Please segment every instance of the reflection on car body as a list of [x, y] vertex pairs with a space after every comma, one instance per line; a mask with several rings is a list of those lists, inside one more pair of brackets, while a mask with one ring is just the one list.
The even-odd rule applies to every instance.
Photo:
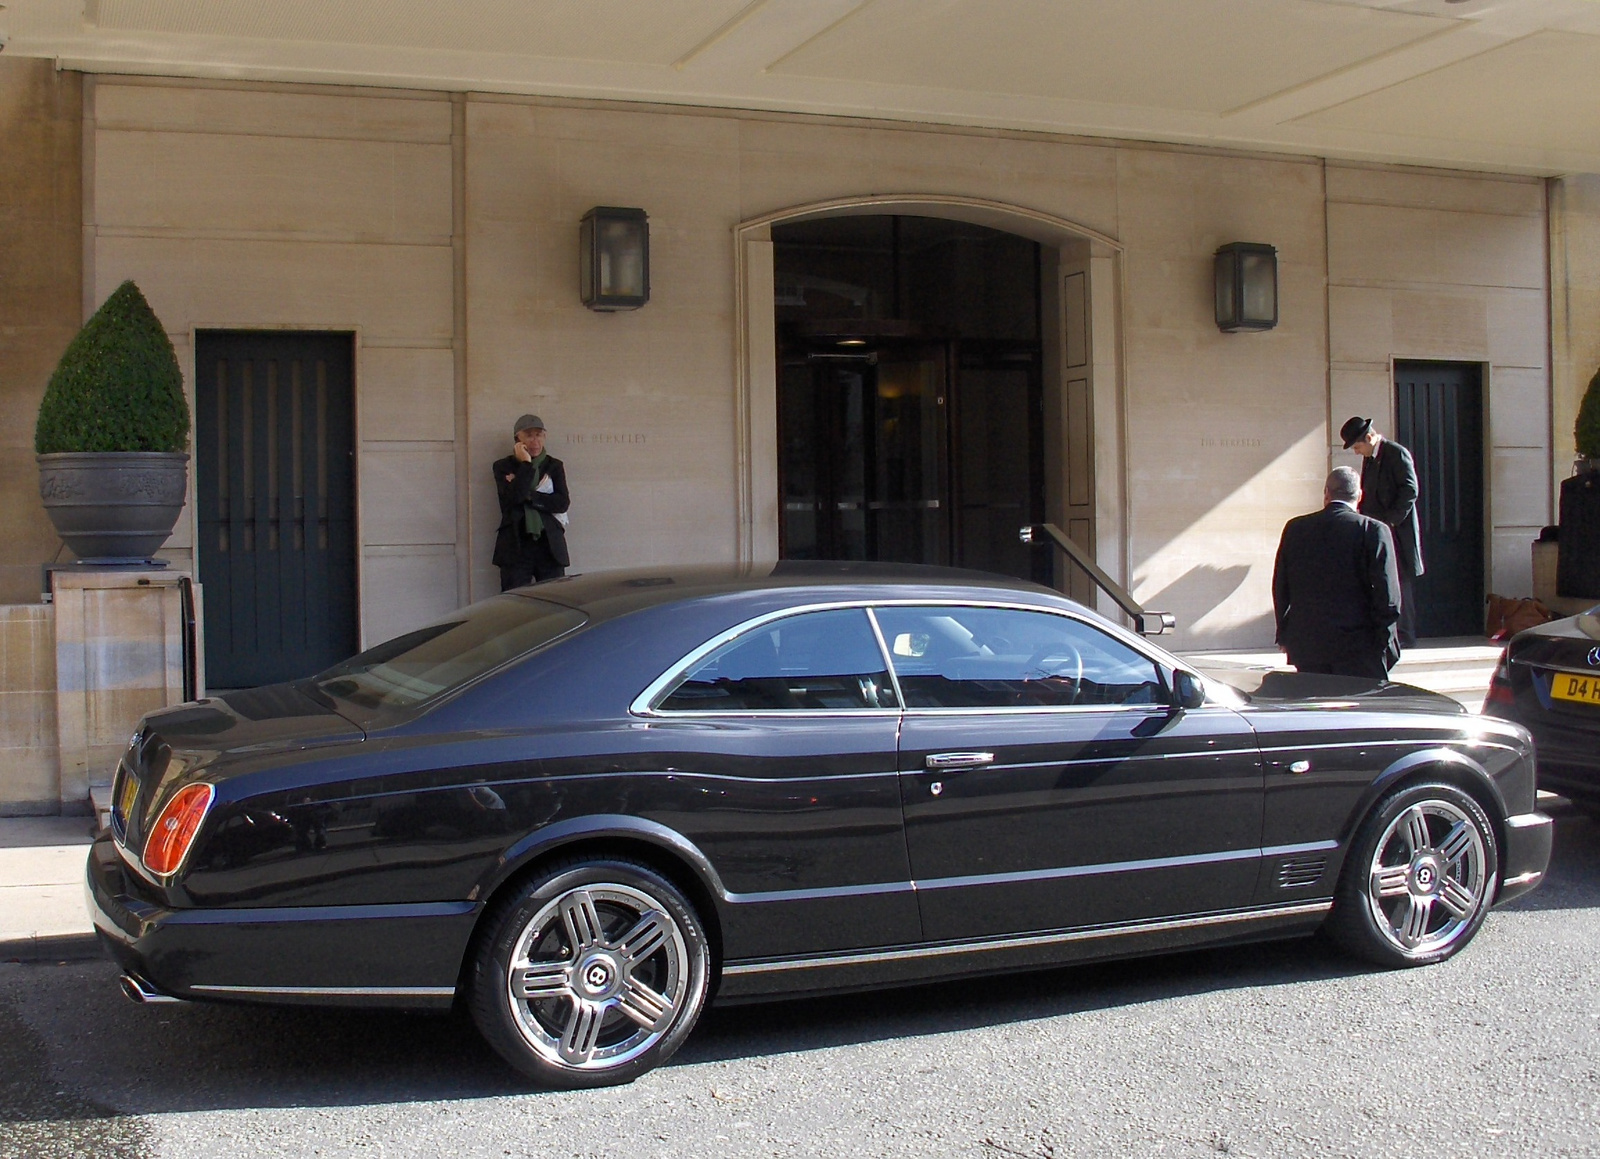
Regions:
[[707, 1003], [904, 983], [1327, 930], [1350, 950], [1393, 966], [1438, 962], [1461, 950], [1493, 906], [1535, 886], [1549, 859], [1550, 821], [1535, 810], [1532, 746], [1520, 725], [1465, 716], [1453, 701], [1403, 686], [1275, 675], [1244, 691], [1189, 671], [1168, 654], [1046, 588], [976, 573], [873, 565], [786, 564], [604, 573], [554, 581], [495, 597], [307, 680], [149, 715], [118, 769], [112, 833], [95, 843], [88, 868], [94, 921], [138, 996], [444, 1008], [461, 1002], [509, 1062], [542, 1084], [574, 1086], [626, 1081], [671, 1056]]

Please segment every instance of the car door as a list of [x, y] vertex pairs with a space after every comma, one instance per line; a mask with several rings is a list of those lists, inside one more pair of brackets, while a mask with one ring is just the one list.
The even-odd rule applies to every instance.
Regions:
[[874, 608], [905, 704], [898, 754], [907, 843], [925, 937], [932, 941], [1006, 935], [1209, 913], [1249, 904], [1258, 870], [1264, 789], [1258, 748], [1243, 718], [1219, 704], [1184, 710], [1171, 705], [1163, 672], [1149, 656], [1099, 626], [1062, 613], [1028, 608], [947, 604]]
[[690, 656], [651, 701], [647, 743], [671, 775], [656, 786], [646, 815], [687, 836], [710, 858], [727, 893], [725, 942], [731, 956], [762, 957], [916, 942], [921, 930], [905, 851], [896, 760], [898, 707], [881, 648], [863, 607], [839, 607], [762, 617]]

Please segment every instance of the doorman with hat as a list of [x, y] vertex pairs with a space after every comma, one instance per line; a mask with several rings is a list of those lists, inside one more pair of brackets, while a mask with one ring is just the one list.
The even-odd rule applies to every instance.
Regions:
[[515, 421], [513, 453], [494, 462], [493, 469], [501, 514], [492, 563], [500, 569], [502, 591], [532, 583], [563, 576], [570, 561], [565, 536], [565, 517], [570, 501], [563, 462], [545, 452], [546, 426], [539, 416], [525, 413]]
[[1424, 574], [1419, 521], [1416, 508], [1419, 491], [1413, 456], [1407, 448], [1375, 431], [1371, 418], [1350, 417], [1339, 430], [1345, 449], [1354, 450], [1364, 458], [1360, 475], [1361, 495], [1359, 512], [1388, 524], [1392, 532], [1401, 588], [1401, 612], [1398, 627], [1399, 642], [1402, 649], [1416, 645], [1415, 580]]

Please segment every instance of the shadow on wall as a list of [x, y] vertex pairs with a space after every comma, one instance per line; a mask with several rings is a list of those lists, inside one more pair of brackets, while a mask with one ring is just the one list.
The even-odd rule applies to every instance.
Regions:
[[[1174, 613], [1178, 622], [1176, 636], [1160, 641], [1170, 649], [1271, 647], [1274, 634], [1271, 594], [1273, 564], [1282, 526], [1291, 518], [1317, 509], [1329, 462], [1326, 427], [1320, 422], [1273, 455], [1272, 448], [1219, 446], [1220, 458], [1207, 464], [1196, 458], [1170, 463], [1157, 475], [1147, 476], [1135, 497], [1134, 595], [1146, 607]], [[1182, 500], [1203, 504], [1209, 495], [1218, 497], [1174, 530], [1147, 532], [1137, 526], [1166, 520], [1139, 520], [1137, 513], [1142, 507], [1183, 518]], [[1236, 482], [1217, 476], [1230, 469], [1242, 475]]]
[[[1162, 610], [1177, 608], [1219, 609], [1239, 590], [1252, 570], [1251, 565], [1240, 564], [1231, 566], [1197, 565], [1155, 593], [1140, 598], [1145, 607]], [[1264, 632], [1269, 641], [1273, 633], [1273, 619], [1269, 602], [1265, 614], [1259, 617], [1230, 618], [1226, 624], [1206, 624], [1206, 611], [1194, 622], [1185, 624], [1180, 621], [1184, 648], [1235, 647], [1240, 639], [1255, 640]]]

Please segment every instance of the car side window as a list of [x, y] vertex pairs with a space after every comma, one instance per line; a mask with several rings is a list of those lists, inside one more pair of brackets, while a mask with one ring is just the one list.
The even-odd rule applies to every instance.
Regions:
[[1039, 611], [961, 606], [883, 607], [874, 609], [908, 708], [985, 708], [1147, 704], [1165, 702], [1164, 685], [1154, 662], [1102, 630], [1070, 617]]
[[882, 653], [864, 609], [840, 609], [803, 613], [762, 624], [726, 643], [698, 664], [655, 705], [659, 709], [678, 711], [819, 710], [829, 711], [892, 708], [897, 706]]

